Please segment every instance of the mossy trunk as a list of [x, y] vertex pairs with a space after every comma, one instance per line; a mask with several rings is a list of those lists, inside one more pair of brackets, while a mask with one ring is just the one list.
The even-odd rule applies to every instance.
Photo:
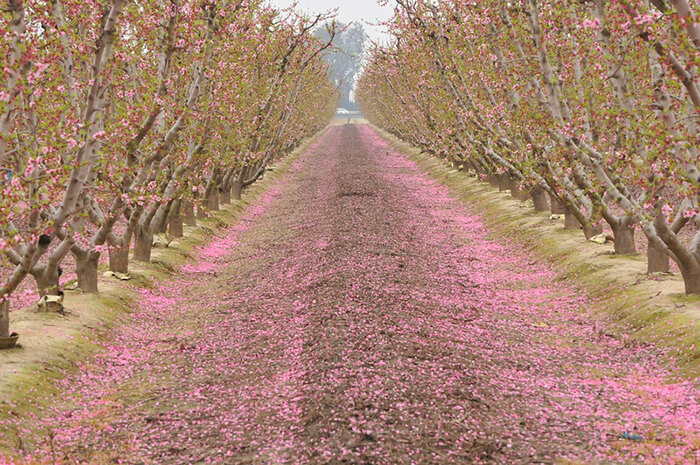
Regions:
[[9, 324], [9, 300], [4, 299], [0, 301], [0, 337], [6, 337], [4, 338], [10, 337]]
[[670, 271], [670, 258], [664, 251], [664, 250], [656, 246], [653, 242], [649, 241], [647, 251], [647, 272], [650, 273], [658, 273], [656, 272], [667, 273]]
[[546, 191], [541, 187], [537, 186], [530, 190], [530, 195], [533, 201], [534, 206], [535, 210], [540, 212], [544, 212], [549, 210], [549, 205], [547, 199]]
[[83, 292], [90, 293], [98, 293], [98, 267], [100, 254], [96, 252], [88, 252], [82, 257], [76, 257], [76, 269], [78, 281], [78, 286]]
[[634, 240], [634, 227], [629, 227], [621, 223], [617, 224], [610, 224], [613, 232], [614, 244], [614, 250], [617, 255], [636, 255], [636, 250]]
[[129, 259], [130, 241], [127, 241], [125, 245], [111, 247], [109, 250], [109, 270], [116, 273], [128, 273], [129, 269]]
[[184, 223], [188, 226], [194, 227], [197, 226], [196, 217], [195, 218], [194, 207], [191, 201], [187, 201], [183, 203], [182, 210], [182, 215]]
[[145, 262], [150, 262], [153, 242], [153, 233], [148, 228], [137, 228], [134, 235], [134, 260]]

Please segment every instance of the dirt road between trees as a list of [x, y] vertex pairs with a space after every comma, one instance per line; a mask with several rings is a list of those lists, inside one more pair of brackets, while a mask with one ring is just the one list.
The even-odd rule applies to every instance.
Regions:
[[280, 182], [250, 206], [240, 222], [200, 249], [198, 260], [185, 266], [176, 279], [142, 293], [140, 306], [95, 360], [85, 362], [79, 373], [63, 380], [67, 402], [35, 419], [17, 418], [15, 427], [29, 431], [28, 422], [42, 422], [51, 431], [41, 438], [26, 436], [16, 452], [37, 463], [206, 464], [443, 464], [620, 463], [695, 464], [700, 462], [700, 413], [698, 391], [690, 384], [675, 380], [659, 349], [607, 334], [588, 312], [595, 304], [570, 282], [557, 281], [554, 266], [524, 252], [523, 245], [492, 242], [480, 218], [390, 146], [367, 124], [334, 125], [295, 161]]

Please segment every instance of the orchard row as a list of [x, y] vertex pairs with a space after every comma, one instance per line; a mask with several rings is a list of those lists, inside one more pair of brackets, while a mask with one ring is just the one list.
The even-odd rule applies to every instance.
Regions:
[[64, 262], [76, 263], [78, 286], [85, 292], [97, 292], [100, 255], [108, 253], [111, 271], [127, 273], [132, 242], [134, 259], [149, 262], [154, 234], [168, 230], [172, 237], [183, 235], [183, 222], [195, 222], [195, 207], [199, 217], [240, 195], [241, 189], [259, 179], [270, 161], [292, 149], [331, 119], [337, 97], [320, 54], [331, 44], [315, 39], [312, 32], [326, 17], [305, 18], [292, 12], [274, 10], [261, 0], [147, 0], [136, 2], [124, 0], [9, 0], [0, 19], [0, 50], [3, 60], [0, 94], [0, 294], [0, 337], [9, 337], [9, 310], [12, 294], [28, 275], [33, 277], [40, 295], [61, 294], [59, 279]]
[[562, 208], [568, 227], [581, 228], [588, 239], [601, 233], [606, 223], [612, 233], [617, 254], [636, 254], [635, 232], [646, 235], [649, 272], [669, 271], [669, 258], [678, 264], [688, 293], [700, 294], [700, 177], [699, 166], [700, 88], [697, 74], [700, 63], [700, 5], [689, 0], [494, 0], [434, 2], [427, 0], [399, 0], [396, 15], [390, 26], [394, 39], [389, 46], [375, 48], [357, 93], [365, 116], [397, 136], [491, 182], [533, 200], [535, 208], [542, 210]]

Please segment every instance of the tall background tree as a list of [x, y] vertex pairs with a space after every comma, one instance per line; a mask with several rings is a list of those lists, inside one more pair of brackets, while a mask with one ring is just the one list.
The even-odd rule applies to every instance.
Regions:
[[[357, 110], [354, 95], [355, 83], [361, 72], [365, 46], [367, 36], [361, 23], [346, 24], [338, 23], [338, 32], [333, 42], [335, 47], [326, 52], [324, 59], [330, 65], [332, 82], [338, 87], [340, 95], [339, 106], [350, 110]], [[322, 40], [327, 42], [330, 38], [329, 28], [325, 25], [316, 29], [315, 35]]]

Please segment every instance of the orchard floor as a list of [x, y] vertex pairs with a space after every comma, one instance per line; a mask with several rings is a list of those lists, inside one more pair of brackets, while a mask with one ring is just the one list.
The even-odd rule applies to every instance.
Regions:
[[[591, 301], [572, 283], [554, 281], [558, 270], [523, 251], [523, 245], [491, 242], [481, 220], [382, 139], [369, 125], [334, 125], [299, 158], [280, 182], [249, 207], [242, 220], [198, 251], [201, 257], [157, 290], [143, 291], [131, 325], [117, 328], [111, 341], [95, 360], [85, 361], [79, 372], [64, 379], [65, 397], [38, 419], [17, 421], [16, 427], [32, 435], [26, 421], [42, 422], [49, 432], [40, 439], [27, 437], [22, 453], [29, 463], [224, 464], [324, 464], [613, 463], [696, 464], [700, 462], [700, 399], [694, 385], [674, 380], [671, 367], [661, 365], [662, 353], [655, 347], [608, 335], [590, 315]], [[26, 447], [39, 440], [40, 448]]]

